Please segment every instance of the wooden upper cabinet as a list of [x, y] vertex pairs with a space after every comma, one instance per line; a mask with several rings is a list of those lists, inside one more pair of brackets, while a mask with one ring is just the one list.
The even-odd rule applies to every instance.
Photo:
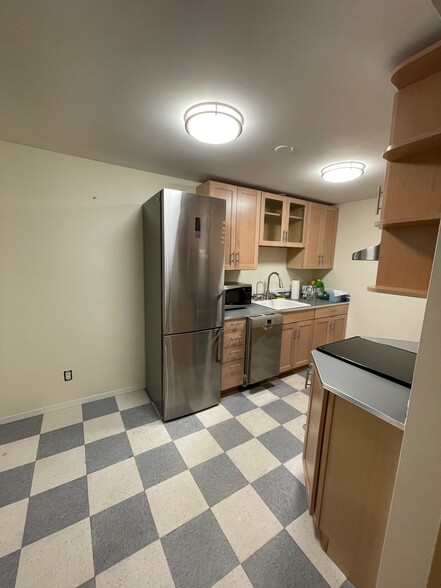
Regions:
[[333, 266], [338, 216], [338, 210], [336, 207], [314, 203], [310, 202], [308, 212], [306, 226], [306, 236], [304, 249], [296, 249], [288, 250], [287, 257], [287, 267], [298, 269], [331, 269]]
[[255, 190], [217, 182], [208, 181], [197, 187], [197, 193], [224, 199], [227, 205], [226, 214], [225, 270], [241, 270], [256, 269], [258, 261], [258, 248], [261, 192]]
[[382, 229], [381, 245], [376, 284], [368, 289], [373, 291], [419, 297], [426, 297], [430, 278], [441, 213], [441, 99], [441, 42], [439, 42], [407, 60], [395, 70], [391, 80], [399, 90], [395, 96], [389, 145], [384, 154], [387, 164], [383, 202], [380, 221], [376, 224]]
[[261, 210], [260, 237], [259, 244], [262, 246], [289, 247], [303, 247], [305, 240], [305, 228], [309, 203], [298, 199], [280, 195], [263, 192]]

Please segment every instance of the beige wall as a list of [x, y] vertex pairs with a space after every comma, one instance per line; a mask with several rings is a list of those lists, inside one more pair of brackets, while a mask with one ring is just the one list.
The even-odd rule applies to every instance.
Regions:
[[[195, 183], [2, 142], [0, 142], [0, 417], [132, 386], [144, 386], [144, 347], [141, 204], [162, 187], [195, 190]], [[62, 372], [73, 368], [73, 382], [64, 383]]]
[[339, 219], [334, 267], [325, 277], [325, 286], [350, 291], [351, 301], [348, 319], [347, 336], [362, 335], [406, 340], [419, 341], [425, 309], [426, 301], [422, 299], [368, 292], [366, 287], [375, 284], [378, 262], [351, 261], [351, 255], [355, 251], [380, 242], [380, 230], [374, 227], [376, 203], [376, 198], [339, 205]]

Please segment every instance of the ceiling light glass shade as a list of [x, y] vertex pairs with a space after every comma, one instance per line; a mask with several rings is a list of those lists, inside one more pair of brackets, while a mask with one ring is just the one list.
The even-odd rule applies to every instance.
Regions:
[[204, 143], [221, 144], [235, 140], [242, 133], [244, 121], [240, 112], [234, 108], [225, 104], [212, 102], [214, 103], [202, 103], [194, 106], [188, 109], [184, 116], [185, 128], [188, 134], [192, 137]]
[[347, 182], [355, 179], [363, 175], [367, 164], [360, 162], [350, 161], [348, 162], [342, 162], [329, 165], [325, 167], [321, 170], [321, 175], [322, 179], [328, 182], [337, 183]]

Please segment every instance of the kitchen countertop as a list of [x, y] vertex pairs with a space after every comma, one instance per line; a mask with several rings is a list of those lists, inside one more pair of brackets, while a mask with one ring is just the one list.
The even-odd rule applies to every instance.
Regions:
[[[243, 318], [262, 315], [291, 312], [297, 312], [319, 307], [340, 305], [344, 304], [348, 306], [349, 302], [331, 302], [328, 300], [317, 299], [317, 300], [307, 302], [308, 306], [304, 306], [296, 308], [282, 309], [271, 309], [253, 302], [248, 308], [245, 308], [229, 310], [225, 310], [224, 318], [227, 320], [238, 318]], [[302, 299], [301, 302], [305, 302]]]
[[[367, 411], [398, 428], [404, 431], [410, 393], [410, 389], [384, 378], [315, 350], [312, 354], [323, 387], [327, 390]], [[403, 341], [367, 337], [368, 339], [414, 352], [418, 352], [418, 343]]]

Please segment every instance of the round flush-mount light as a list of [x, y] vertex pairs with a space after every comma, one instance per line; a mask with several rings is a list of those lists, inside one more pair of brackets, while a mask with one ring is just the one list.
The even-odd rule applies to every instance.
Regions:
[[227, 143], [236, 139], [242, 133], [244, 121], [243, 117], [239, 111], [233, 107], [222, 103], [212, 102], [208, 102], [195, 105], [188, 109], [184, 115], [185, 129], [190, 136], [204, 143], [217, 144]]
[[333, 183], [338, 183], [347, 182], [358, 178], [363, 175], [367, 165], [362, 162], [352, 161], [345, 162], [335, 163], [324, 167], [321, 171], [321, 176], [323, 180]]

